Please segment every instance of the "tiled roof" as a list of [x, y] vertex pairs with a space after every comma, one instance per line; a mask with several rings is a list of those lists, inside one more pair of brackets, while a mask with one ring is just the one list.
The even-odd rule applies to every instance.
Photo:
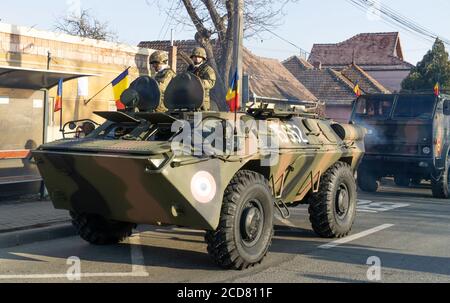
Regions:
[[328, 104], [346, 104], [350, 103], [355, 99], [355, 95], [353, 91], [354, 85], [347, 79], [338, 72], [328, 68], [324, 69], [315, 69], [302, 71], [298, 72], [295, 76], [302, 84], [318, 98]]
[[250, 91], [258, 96], [263, 97], [298, 100], [316, 101], [318, 99], [284, 67], [278, 60], [260, 57], [253, 54], [248, 50], [245, 50], [243, 58], [244, 63], [244, 72], [250, 76]]
[[297, 56], [292, 56], [282, 62], [283, 65], [293, 74], [294, 74], [299, 70], [304, 70], [313, 69], [314, 67], [313, 65], [306, 60]]
[[404, 60], [403, 53], [398, 32], [388, 32], [386, 33], [365, 33], [359, 34], [345, 41], [335, 44], [314, 44], [308, 62], [313, 63], [319, 60], [324, 67], [338, 67], [347, 66], [354, 63], [364, 67], [369, 66], [378, 66], [386, 68], [392, 67], [409, 69], [413, 66]]
[[[318, 99], [296, 79], [278, 60], [259, 57], [252, 54], [249, 50], [245, 50], [243, 57], [244, 72], [250, 76], [249, 82], [251, 93], [261, 97], [298, 100], [315, 101]], [[188, 55], [194, 47], [199, 46], [195, 40], [179, 40], [174, 42], [174, 45], [178, 47], [178, 54], [177, 71], [182, 71], [186, 70], [187, 64], [180, 53], [184, 53]], [[161, 50], [169, 50], [170, 46], [170, 41], [144, 41], [139, 44], [139, 47]]]
[[375, 79], [363, 70], [362, 68], [355, 64], [352, 64], [340, 71], [341, 74], [348, 79], [354, 84], [359, 84], [360, 88], [366, 93], [390, 93], [390, 91], [381, 84]]
[[282, 63], [293, 75], [301, 83], [318, 98], [328, 104], [347, 104], [355, 99], [354, 88], [358, 83], [363, 93], [390, 93], [386, 88], [356, 64], [351, 64], [339, 71], [329, 68], [320, 69], [308, 68], [304, 69], [304, 64], [293, 56]]

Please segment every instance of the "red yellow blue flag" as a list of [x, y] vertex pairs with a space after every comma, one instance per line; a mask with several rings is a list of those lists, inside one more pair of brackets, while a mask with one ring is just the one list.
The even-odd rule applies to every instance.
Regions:
[[63, 79], [60, 79], [58, 85], [57, 94], [54, 107], [54, 112], [57, 112], [62, 110], [62, 104], [63, 86]]
[[362, 93], [361, 89], [359, 85], [359, 84], [356, 84], [355, 89], [354, 87], [354, 92], [358, 98], [359, 97], [363, 94]]
[[435, 96], [439, 96], [440, 94], [440, 85], [438, 81], [434, 87], [434, 92]]
[[114, 94], [114, 99], [116, 103], [116, 106], [118, 110], [122, 110], [126, 108], [125, 107], [123, 103], [122, 103], [120, 99], [121, 95], [129, 86], [129, 69], [128, 69], [123, 72], [116, 78], [112, 81], [112, 83]]
[[239, 75], [237, 69], [234, 76], [232, 79], [231, 84], [229, 88], [226, 96], [226, 100], [231, 112], [236, 112], [238, 111], [240, 107], [239, 100], [239, 84], [238, 86], [239, 80]]

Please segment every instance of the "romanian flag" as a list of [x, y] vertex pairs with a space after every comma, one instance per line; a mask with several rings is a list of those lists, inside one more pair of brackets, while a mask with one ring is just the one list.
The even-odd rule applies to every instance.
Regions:
[[54, 112], [57, 112], [62, 110], [62, 103], [63, 85], [63, 79], [60, 79], [58, 84], [57, 95], [55, 102], [54, 108]]
[[436, 84], [434, 87], [434, 92], [435, 96], [439, 96], [440, 94], [440, 85], [441, 84], [437, 83]]
[[239, 77], [237, 69], [232, 80], [226, 96], [226, 100], [231, 112], [236, 112], [238, 111], [240, 107], [239, 100], [239, 87], [238, 82], [239, 84]]
[[358, 98], [359, 97], [363, 94], [362, 93], [361, 89], [359, 85], [359, 84], [356, 84], [355, 88], [354, 86], [354, 92]]
[[129, 80], [128, 76], [129, 74], [129, 70], [127, 69], [116, 78], [112, 81], [113, 88], [114, 94], [114, 99], [116, 103], [117, 110], [121, 110], [125, 109], [125, 107], [122, 103], [120, 99], [121, 95], [129, 86]]

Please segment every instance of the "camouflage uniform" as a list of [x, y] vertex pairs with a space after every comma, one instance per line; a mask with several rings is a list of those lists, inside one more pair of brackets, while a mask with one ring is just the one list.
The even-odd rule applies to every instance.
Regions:
[[160, 102], [156, 110], [158, 112], [165, 112], [168, 110], [167, 109], [164, 104], [164, 94], [167, 87], [171, 81], [176, 75], [176, 74], [171, 68], [167, 68], [157, 73], [154, 78], [159, 83], [160, 93], [161, 93]]
[[207, 64], [206, 59], [206, 51], [202, 48], [195, 48], [192, 53], [191, 58], [194, 56], [202, 57], [205, 61], [198, 66], [190, 65], [187, 71], [192, 73], [201, 79], [204, 89], [204, 100], [203, 105], [201, 109], [207, 111], [211, 110], [210, 99], [210, 91], [215, 85], [217, 79], [216, 74], [214, 70], [211, 66]]
[[[171, 81], [176, 75], [176, 74], [169, 66], [157, 72], [154, 78], [159, 84], [160, 92], [161, 96], [160, 97], [160, 102], [156, 110], [158, 112], [167, 112], [167, 109], [164, 104], [164, 97], [165, 91], [167, 87]], [[166, 52], [156, 51], [151, 55], [150, 60], [150, 64], [157, 63], [163, 64], [167, 64], [168, 60], [168, 56]]]

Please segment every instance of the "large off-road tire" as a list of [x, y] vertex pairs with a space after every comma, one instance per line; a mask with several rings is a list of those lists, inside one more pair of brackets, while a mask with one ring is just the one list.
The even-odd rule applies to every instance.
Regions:
[[449, 165], [449, 160], [447, 159], [445, 164], [445, 168], [441, 175], [439, 179], [437, 180], [436, 181], [434, 177], [431, 178], [432, 192], [434, 198], [444, 199], [448, 199], [450, 196], [450, 184], [449, 186], [450, 179], [449, 172], [450, 174]]
[[347, 236], [350, 232], [352, 228], [356, 214], [356, 209], [357, 205], [356, 198], [356, 183], [351, 168], [348, 164], [341, 162], [336, 162], [322, 177], [318, 192], [311, 195], [310, 200], [309, 212], [313, 230], [320, 236], [326, 238], [339, 238]]
[[72, 219], [72, 224], [81, 238], [90, 243], [96, 245], [107, 245], [116, 244], [124, 240], [132, 234], [132, 230], [137, 226], [135, 224], [116, 221], [108, 220], [101, 216], [93, 214], [78, 214], [74, 212], [70, 212]]
[[378, 190], [379, 186], [379, 182], [376, 176], [368, 171], [364, 169], [359, 169], [358, 171], [357, 178], [357, 182], [360, 189], [366, 192], [375, 192]]
[[397, 186], [402, 187], [409, 187], [410, 183], [411, 183], [411, 179], [408, 177], [404, 175], [397, 175], [395, 176], [394, 177], [394, 182]]
[[224, 195], [219, 226], [215, 231], [207, 231], [205, 237], [208, 247], [208, 252], [217, 265], [223, 268], [240, 270], [245, 269], [261, 262], [267, 253], [271, 243], [274, 231], [273, 220], [274, 197], [266, 179], [260, 174], [250, 171], [243, 170], [238, 172], [233, 178], [228, 186], [225, 190]]

